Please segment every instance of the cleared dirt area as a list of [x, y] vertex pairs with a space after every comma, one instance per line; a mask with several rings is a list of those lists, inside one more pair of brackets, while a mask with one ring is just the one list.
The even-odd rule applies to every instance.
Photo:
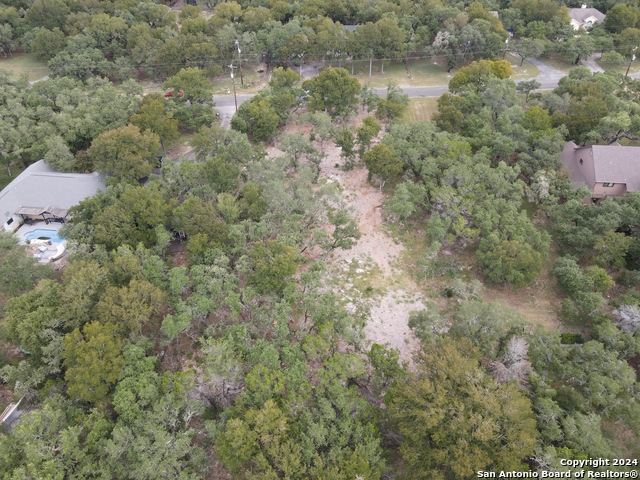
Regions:
[[336, 250], [328, 260], [335, 276], [342, 279], [338, 287], [347, 302], [347, 308], [358, 309], [368, 309], [370, 313], [365, 329], [366, 340], [370, 343], [379, 343], [398, 349], [402, 360], [410, 362], [418, 343], [408, 325], [409, 312], [423, 308], [418, 286], [397, 266], [405, 247], [386, 233], [383, 228], [383, 202], [385, 195], [367, 181], [367, 169], [359, 166], [350, 171], [344, 171], [335, 165], [342, 165], [339, 148], [330, 142], [325, 142], [323, 151], [327, 155], [321, 164], [321, 178], [339, 182], [343, 190], [343, 197], [348, 208], [352, 209], [362, 235], [356, 246], [348, 250]]
[[[321, 150], [326, 154], [320, 165], [319, 183], [339, 183], [343, 203], [356, 219], [361, 236], [356, 245], [348, 250], [337, 249], [327, 258], [328, 268], [331, 273], [331, 283], [334, 290], [350, 313], [366, 316], [367, 322], [364, 331], [367, 345], [378, 343], [397, 349], [402, 360], [411, 364], [413, 353], [419, 345], [408, 325], [409, 313], [424, 308], [423, 301], [424, 297], [415, 281], [401, 267], [401, 259], [405, 250], [401, 242], [386, 233], [383, 220], [383, 202], [386, 195], [367, 181], [367, 169], [361, 164], [346, 172], [342, 167], [341, 149], [330, 141], [325, 141]], [[269, 157], [282, 156], [283, 152], [275, 147], [267, 147]], [[308, 134], [308, 128], [293, 124], [287, 130]], [[365, 114], [359, 113], [355, 123], [360, 124]]]
[[[413, 352], [420, 346], [408, 325], [410, 312], [424, 309], [424, 302], [431, 301], [439, 305], [441, 310], [451, 312], [451, 302], [442, 296], [443, 289], [453, 278], [439, 276], [416, 282], [416, 261], [426, 253], [428, 245], [419, 226], [401, 234], [391, 232], [396, 229], [383, 221], [385, 193], [367, 181], [367, 169], [361, 164], [346, 172], [342, 167], [344, 160], [340, 157], [341, 150], [333, 142], [325, 141], [322, 150], [326, 155], [321, 163], [319, 181], [329, 183], [337, 182], [341, 188], [343, 202], [355, 217], [362, 236], [355, 246], [348, 250], [337, 249], [328, 258], [328, 267], [332, 275], [332, 285], [348, 310], [355, 314], [363, 314], [368, 318], [364, 331], [367, 342], [385, 344], [400, 351], [401, 360], [411, 362]], [[500, 301], [521, 313], [528, 322], [556, 332], [582, 332], [582, 326], [564, 324], [560, 318], [562, 299], [551, 270], [555, 258], [553, 254], [547, 259], [545, 269], [532, 285], [519, 289], [484, 283], [482, 298], [486, 301]], [[447, 251], [462, 278], [467, 281], [484, 280], [473, 253]], [[308, 133], [307, 129], [298, 125], [291, 125], [288, 130]], [[284, 154], [278, 149], [270, 146], [268, 153], [273, 157]], [[365, 114], [360, 113], [355, 123], [360, 124]]]

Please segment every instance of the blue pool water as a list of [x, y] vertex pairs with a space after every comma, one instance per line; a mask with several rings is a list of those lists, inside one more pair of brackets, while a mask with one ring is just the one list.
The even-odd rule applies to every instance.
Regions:
[[64, 239], [58, 236], [58, 232], [56, 230], [44, 229], [36, 229], [25, 233], [24, 236], [25, 240], [32, 240], [37, 239], [41, 237], [45, 237], [49, 239], [53, 243], [59, 243]]

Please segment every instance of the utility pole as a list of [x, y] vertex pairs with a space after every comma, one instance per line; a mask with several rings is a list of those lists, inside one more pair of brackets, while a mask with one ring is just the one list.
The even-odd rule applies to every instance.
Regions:
[[240, 75], [241, 85], [245, 85], [243, 83], [243, 78], [241, 62], [241, 51], [239, 43], [239, 42], [236, 38], [235, 43], [237, 47], [238, 58], [239, 70]]
[[507, 37], [507, 39], [505, 41], [505, 48], [503, 54], [503, 60], [505, 59], [508, 48], [509, 37]]
[[629, 72], [632, 62], [636, 59], [636, 55], [635, 54], [638, 48], [638, 46], [636, 46], [633, 50], [633, 54], [631, 59], [628, 65], [628, 67], [625, 74], [625, 78], [626, 78]]
[[235, 106], [235, 111], [237, 114], [238, 109], [237, 96], [236, 94], [235, 81], [233, 69], [237, 68], [232, 65], [229, 65], [231, 78], [233, 87], [234, 98]]

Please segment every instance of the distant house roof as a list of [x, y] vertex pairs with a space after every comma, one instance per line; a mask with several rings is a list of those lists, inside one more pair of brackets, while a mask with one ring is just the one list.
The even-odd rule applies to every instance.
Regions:
[[617, 143], [609, 145], [595, 145], [588, 147], [579, 147], [573, 142], [567, 142], [562, 153], [563, 164], [571, 171], [570, 179], [576, 186], [585, 185], [591, 189], [598, 183], [614, 183], [626, 184], [627, 191], [640, 191], [640, 147], [628, 146], [622, 146]]
[[95, 195], [98, 191], [106, 189], [104, 176], [97, 173], [66, 173], [53, 170], [41, 159], [27, 168], [0, 192], [0, 226], [18, 214], [31, 215], [39, 215], [46, 212], [56, 216], [66, 216], [70, 208], [86, 198]]
[[597, 22], [602, 22], [607, 16], [598, 10], [594, 8], [588, 8], [584, 7], [582, 8], [573, 8], [569, 9], [569, 13], [570, 19], [574, 21], [581, 26], [584, 26], [586, 22], [590, 19], [594, 20]]

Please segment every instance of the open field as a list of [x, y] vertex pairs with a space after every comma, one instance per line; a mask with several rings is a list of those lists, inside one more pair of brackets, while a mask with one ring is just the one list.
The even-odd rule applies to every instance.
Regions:
[[26, 75], [28, 80], [31, 81], [37, 80], [49, 74], [49, 70], [46, 65], [46, 64], [38, 60], [34, 54], [20, 53], [14, 53], [12, 57], [4, 59], [0, 59], [0, 70], [5, 70], [9, 72], [14, 80], [19, 79], [22, 75]]
[[[556, 281], [551, 271], [556, 257], [551, 256], [546, 260], [544, 269], [531, 285], [517, 289], [513, 287], [485, 283], [484, 301], [500, 301], [520, 312], [529, 323], [541, 326], [547, 331], [560, 332], [584, 333], [582, 327], [577, 325], [568, 325], [560, 319], [562, 300], [559, 290], [556, 286]], [[478, 279], [482, 278], [478, 271]]]
[[426, 121], [431, 120], [432, 115], [437, 112], [437, 98], [415, 98], [410, 100], [409, 106], [405, 115], [404, 118], [409, 121]]
[[[247, 64], [243, 68], [242, 74], [244, 85], [241, 84], [240, 75], [237, 70], [234, 70], [236, 90], [236, 94], [256, 93], [260, 90], [266, 87], [270, 76], [265, 74], [266, 68], [264, 64]], [[228, 71], [213, 78], [213, 94], [233, 94], [233, 84]]]
[[573, 65], [562, 55], [558, 53], [551, 53], [551, 54], [539, 57], [540, 60], [550, 66], [566, 74], [567, 74], [573, 69], [581, 65]]
[[[354, 72], [362, 84], [370, 83], [372, 87], [385, 87], [390, 84], [413, 86], [447, 85], [452, 75], [456, 73], [457, 68], [450, 73], [447, 70], [446, 56], [438, 56], [409, 61], [408, 64], [411, 75], [409, 76], [402, 61], [385, 61], [384, 66], [384, 73], [380, 73], [382, 62], [373, 60], [372, 77], [369, 77], [369, 60], [360, 60], [355, 62]], [[520, 58], [507, 54], [506, 59], [512, 63], [515, 72], [514, 76], [516, 80], [535, 77], [540, 73], [536, 67], [526, 62], [520, 67]], [[351, 72], [351, 62], [346, 62], [343, 67]]]
[[[607, 71], [610, 71], [621, 74], [625, 75], [628, 65], [628, 63], [618, 66], [613, 66], [606, 64], [602, 63], [602, 62], [599, 58], [595, 61], [600, 67]], [[633, 61], [629, 70], [629, 74], [640, 72], [640, 61], [635, 61], [634, 63]]]

